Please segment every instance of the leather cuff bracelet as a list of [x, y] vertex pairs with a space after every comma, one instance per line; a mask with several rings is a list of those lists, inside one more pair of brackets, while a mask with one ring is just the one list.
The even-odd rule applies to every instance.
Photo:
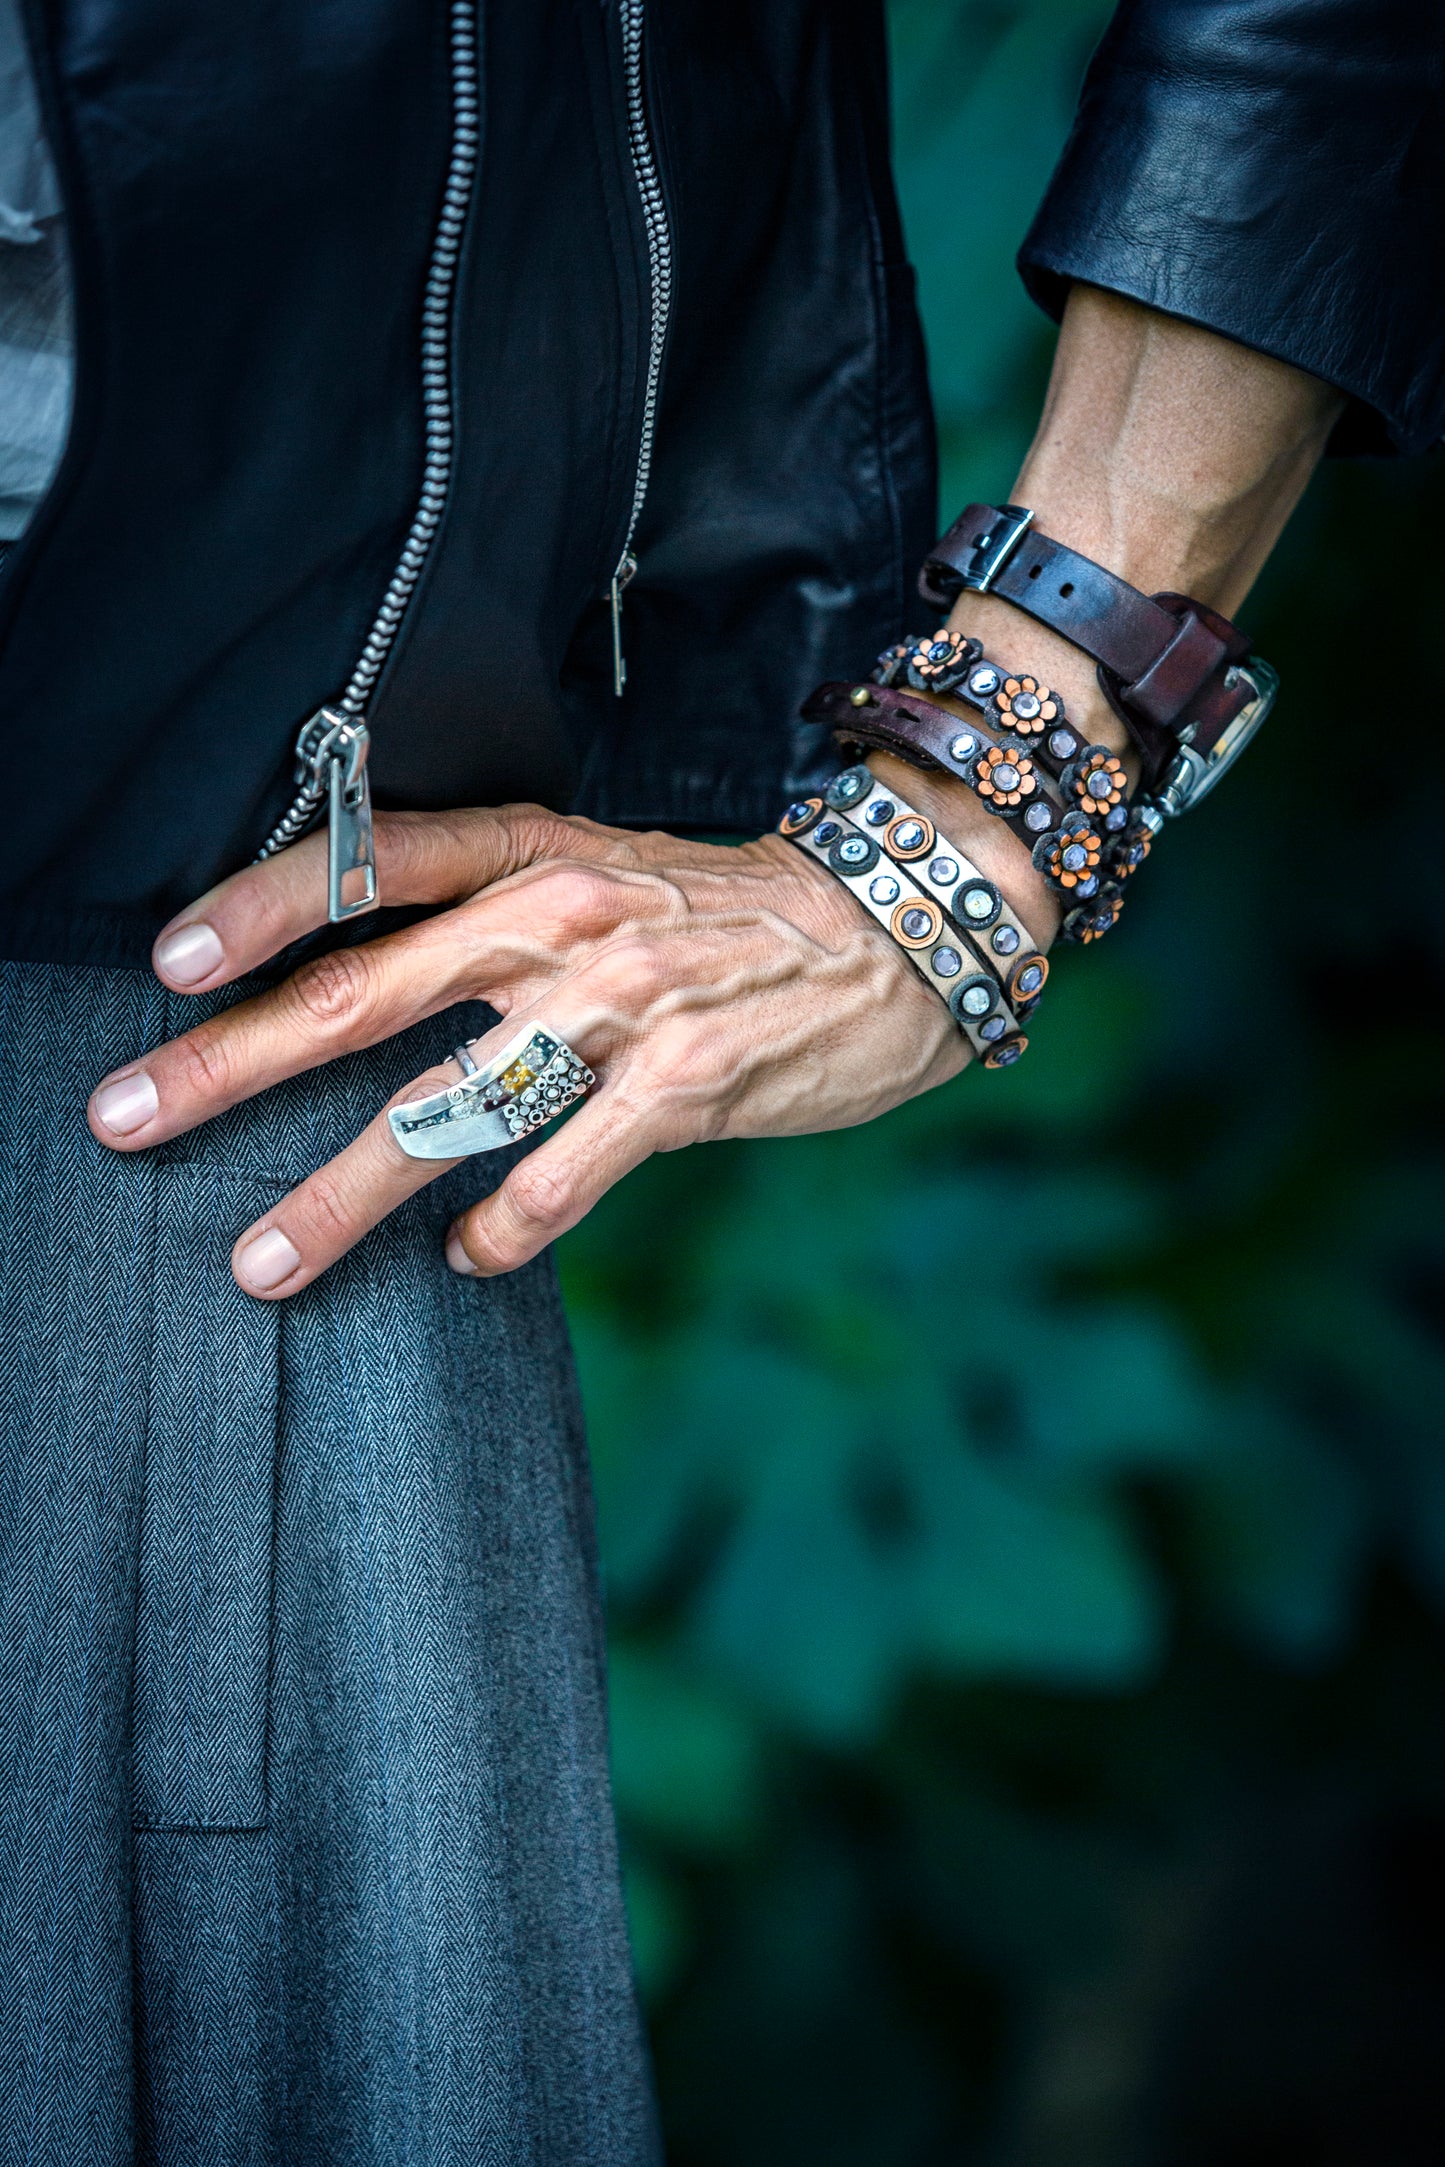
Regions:
[[834, 779], [824, 796], [797, 801], [784, 815], [778, 831], [825, 865], [906, 952], [923, 978], [942, 999], [986, 1066], [1011, 1066], [1028, 1046], [1019, 1026], [1032, 1015], [1048, 976], [1048, 963], [995, 887], [935, 831], [932, 822], [883, 788], [865, 767], [853, 767]]
[[1038, 839], [1054, 830], [1067, 807], [1056, 791], [1049, 788], [1040, 762], [1024, 742], [1006, 734], [994, 735], [923, 698], [875, 685], [851, 686], [839, 682], [822, 685], [803, 706], [805, 719], [827, 723], [845, 752], [870, 745], [894, 751], [915, 765], [933, 766], [962, 778], [991, 811], [1007, 823], [1031, 851]]
[[994, 592], [1079, 647], [1097, 663], [1100, 686], [1140, 749], [1143, 791], [1173, 815], [1198, 802], [1230, 766], [1267, 716], [1277, 691], [1278, 678], [1265, 662], [1250, 655], [1248, 639], [1229, 620], [1186, 596], [1165, 592], [1148, 597], [1100, 565], [1038, 531], [1027, 507], [975, 504], [968, 506], [934, 547], [920, 574], [919, 591], [929, 604], [945, 612], [963, 591]]
[[[922, 697], [886, 686], [830, 684], [819, 687], [802, 710], [808, 719], [827, 722], [845, 753], [869, 745], [891, 750], [915, 765], [931, 766], [964, 780], [989, 809], [1004, 819], [1037, 858], [1037, 844], [1056, 833], [1070, 813], [1083, 812], [1095, 823], [1110, 850], [1134, 820], [1122, 762], [1107, 745], [1084, 746], [1067, 723], [1061, 703], [1051, 696], [1042, 698], [1033, 678], [1010, 678], [980, 659], [970, 675], [976, 689], [967, 696], [985, 711], [985, 728]], [[1038, 729], [1037, 738], [1003, 734], [1011, 702], [1020, 710], [1019, 729]]]
[[[804, 803], [819, 806], [806, 827], [795, 830], [789, 838], [808, 855], [822, 862], [903, 950], [923, 978], [945, 1002], [961, 1031], [986, 1067], [1012, 1066], [1029, 1043], [1001, 998], [997, 980], [989, 973], [968, 970], [965, 949], [940, 906], [903, 870], [879, 858], [877, 844], [842, 814], [829, 812], [814, 800]], [[791, 816], [803, 810], [801, 806], [788, 808]], [[857, 864], [848, 854], [857, 849]]]

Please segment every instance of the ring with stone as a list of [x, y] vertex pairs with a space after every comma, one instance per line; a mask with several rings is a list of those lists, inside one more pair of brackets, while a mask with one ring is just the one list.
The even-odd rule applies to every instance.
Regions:
[[597, 1079], [588, 1065], [557, 1035], [534, 1021], [515, 1034], [485, 1066], [478, 1066], [468, 1043], [452, 1055], [462, 1072], [460, 1081], [429, 1095], [388, 1110], [388, 1123], [403, 1153], [420, 1160], [449, 1160], [502, 1148], [536, 1131], [582, 1097]]

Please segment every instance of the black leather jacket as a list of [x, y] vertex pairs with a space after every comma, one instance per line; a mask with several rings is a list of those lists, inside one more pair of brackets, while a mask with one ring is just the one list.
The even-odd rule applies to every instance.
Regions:
[[1352, 402], [1332, 448], [1348, 452], [1421, 451], [1445, 433], [1445, 7], [1437, 0], [1123, 0], [1090, 68], [1074, 129], [1019, 261], [1031, 292], [1055, 314], [1074, 278], [1117, 290], [1289, 361], [1350, 393]]
[[[0, 955], [139, 961], [160, 918], [251, 855], [288, 803], [297, 726], [345, 687], [382, 611], [384, 664], [367, 703], [378, 801], [429, 807], [531, 795], [621, 822], [759, 828], [824, 749], [795, 717], [801, 693], [897, 635], [936, 511], [922, 354], [888, 170], [881, 0], [647, 0], [641, 77], [628, 74], [642, 0], [482, 0], [478, 178], [468, 206], [449, 352], [441, 481], [424, 500], [430, 542], [405, 609], [383, 610], [418, 505], [425, 449], [418, 327], [453, 141], [449, 5], [427, 0], [25, 0], [70, 238], [77, 311], [77, 390], [70, 440], [57, 481], [0, 576], [0, 725], [8, 814], [0, 870]], [[1389, 0], [1133, 0], [1095, 63], [1079, 126], [1023, 260], [1046, 303], [1074, 276], [1121, 288], [1299, 362], [1355, 394], [1354, 440], [1423, 444], [1442, 430], [1440, 31], [1435, 11]], [[653, 415], [656, 440], [624, 609], [628, 687], [614, 699], [607, 590], [629, 530]]]

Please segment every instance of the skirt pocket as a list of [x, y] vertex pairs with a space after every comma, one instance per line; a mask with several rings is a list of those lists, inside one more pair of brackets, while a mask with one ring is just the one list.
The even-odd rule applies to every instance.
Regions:
[[228, 1259], [234, 1236], [284, 1194], [284, 1185], [205, 1166], [179, 1165], [162, 1170], [157, 1225], [155, 1341], [143, 1487], [138, 1576], [133, 1730], [135, 1823], [149, 1828], [256, 1829], [265, 1825], [281, 1305], [257, 1302], [239, 1291]]

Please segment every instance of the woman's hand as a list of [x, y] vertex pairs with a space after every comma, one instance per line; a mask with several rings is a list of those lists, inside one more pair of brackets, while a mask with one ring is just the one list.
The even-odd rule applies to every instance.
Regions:
[[[457, 1220], [446, 1247], [454, 1269], [491, 1275], [518, 1267], [579, 1220], [614, 1182], [653, 1152], [717, 1137], [791, 1134], [859, 1124], [956, 1073], [969, 1051], [945, 1008], [891, 941], [827, 872], [776, 836], [728, 849], [657, 834], [631, 835], [525, 807], [378, 818], [380, 888], [388, 903], [446, 906], [412, 928], [310, 960], [277, 988], [241, 1003], [106, 1078], [89, 1102], [93, 1134], [115, 1150], [140, 1150], [194, 1127], [283, 1079], [379, 1041], [464, 999], [483, 999], [512, 1021], [479, 1043], [481, 1061], [521, 1022], [541, 1021], [595, 1069], [599, 1083], [575, 1115], [514, 1166], [500, 1187]], [[395, 1207], [454, 1162], [418, 1162], [401, 1153], [382, 1110], [359, 1138], [238, 1239], [232, 1267], [247, 1292], [274, 1299], [303, 1288]], [[154, 967], [168, 987], [196, 994], [234, 981], [324, 921], [325, 836], [313, 836], [282, 856], [237, 874], [191, 906], [156, 941]], [[456, 1080], [449, 1067], [400, 1083], [393, 1106]]]

